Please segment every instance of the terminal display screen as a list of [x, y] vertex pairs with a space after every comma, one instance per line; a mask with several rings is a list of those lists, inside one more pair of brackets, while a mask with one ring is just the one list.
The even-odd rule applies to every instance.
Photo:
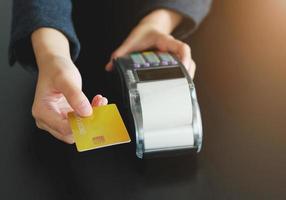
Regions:
[[185, 77], [180, 67], [170, 67], [166, 68], [157, 68], [137, 70], [136, 71], [138, 75], [139, 80], [142, 81], [160, 80], [169, 79], [181, 78]]

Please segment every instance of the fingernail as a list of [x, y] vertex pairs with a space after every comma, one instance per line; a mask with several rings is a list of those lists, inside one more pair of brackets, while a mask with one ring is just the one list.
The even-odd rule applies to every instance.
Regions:
[[106, 68], [105, 66], [106, 71], [111, 71], [112, 69], [112, 60], [110, 60], [106, 66]]
[[99, 101], [102, 97], [102, 95], [97, 95], [93, 98], [92, 103], [92, 105], [95, 106], [97, 105]]
[[103, 97], [102, 100], [103, 105], [107, 105], [108, 103], [108, 102], [107, 98]]
[[100, 106], [104, 105], [104, 103], [103, 99], [100, 99], [99, 103], [99, 107]]
[[103, 99], [102, 97], [99, 103], [99, 106], [103, 106], [107, 104], [107, 100], [104, 96]]
[[98, 94], [93, 98], [98, 98], [96, 99], [102, 98], [102, 95]]
[[111, 62], [110, 60], [106, 65], [105, 67], [106, 71], [109, 67], [110, 69]]

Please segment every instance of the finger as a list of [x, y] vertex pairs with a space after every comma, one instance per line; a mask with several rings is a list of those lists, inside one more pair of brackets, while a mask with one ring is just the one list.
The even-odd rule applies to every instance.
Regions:
[[92, 106], [99, 106], [100, 101], [102, 97], [102, 95], [97, 95], [93, 98], [92, 102]]
[[190, 75], [193, 80], [194, 78], [196, 67], [196, 65], [194, 61], [192, 59], [190, 70], [189, 68], [188, 72]]
[[34, 115], [33, 115], [36, 120], [42, 124], [45, 124], [54, 130], [62, 135], [71, 135], [72, 133], [68, 120], [62, 112], [58, 108], [57, 110], [57, 105], [49, 104], [51, 105], [43, 106], [40, 110], [38, 109], [33, 109], [38, 111], [36, 113], [34, 110]]
[[113, 67], [113, 63], [112, 59], [113, 61], [112, 57], [110, 60], [106, 65], [105, 70], [110, 71], [111, 71]]
[[128, 49], [127, 46], [129, 45], [125, 45], [123, 42], [123, 46], [122, 44], [118, 49], [113, 52], [110, 59], [105, 68], [106, 71], [111, 71], [113, 68], [113, 60], [124, 55], [128, 53]]
[[73, 144], [74, 143], [74, 139], [72, 135], [71, 134], [69, 135], [64, 135], [53, 129], [44, 123], [40, 122], [41, 121], [36, 121], [37, 127], [44, 130], [48, 132], [56, 138], [57, 138], [57, 139], [69, 144]]
[[37, 119], [44, 124], [48, 125], [49, 127], [62, 135], [66, 136], [67, 135], [72, 135], [72, 132], [69, 124], [68, 119], [63, 118], [61, 114], [56, 112], [52, 110], [47, 110], [41, 113], [43, 114]]
[[118, 49], [113, 52], [110, 59], [105, 68], [107, 72], [108, 71], [111, 71], [113, 68], [113, 60], [117, 58], [125, 55], [129, 53], [130, 51], [131, 53], [131, 48], [129, 48], [129, 45], [124, 43], [118, 48]]
[[83, 117], [88, 116], [90, 116], [92, 113], [92, 109], [91, 104], [90, 104], [88, 99], [85, 95], [81, 90], [81, 88], [77, 85], [68, 77], [62, 77], [56, 82], [56, 86], [59, 91], [63, 93], [68, 102], [72, 108], [78, 115]]
[[132, 32], [127, 38], [120, 46], [120, 47], [115, 50], [112, 54], [110, 60], [107, 64], [105, 68], [107, 71], [111, 71], [113, 67], [113, 60], [117, 58], [122, 56], [127, 55], [127, 54], [137, 50], [137, 51], [141, 49], [136, 49], [136, 45], [135, 45], [139, 39], [136, 37], [133, 36], [137, 34], [134, 32]]
[[103, 97], [101, 100], [101, 104], [99, 105], [103, 106], [108, 104], [108, 102], [107, 98]]
[[189, 46], [187, 44], [175, 39], [174, 37], [170, 36], [163, 36], [165, 37], [161, 37], [156, 43], [156, 47], [160, 50], [163, 51], [167, 51], [172, 53], [178, 56], [181, 61], [185, 64], [190, 64], [191, 58], [191, 50]]
[[167, 51], [172, 53], [178, 56], [178, 57], [181, 61], [188, 71], [193, 71], [195, 70], [190, 68], [196, 66], [192, 64], [191, 50], [189, 46], [187, 44], [175, 39], [174, 37], [170, 36], [163, 36], [165, 37], [161, 37], [156, 43], [156, 47], [160, 50], [163, 51]]
[[96, 106], [95, 107], [97, 106], [101, 106], [109, 104], [108, 103], [108, 102], [107, 98], [100, 96], [102, 95], [99, 95], [95, 96], [92, 102], [92, 106]]

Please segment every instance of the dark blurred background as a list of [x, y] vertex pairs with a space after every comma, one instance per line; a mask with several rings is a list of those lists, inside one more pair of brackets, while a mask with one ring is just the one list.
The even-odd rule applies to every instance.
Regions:
[[264, 199], [282, 199], [286, 197], [283, 187], [286, 183], [286, 155], [286, 60], [286, 0], [239, 0], [215, 0], [210, 14], [202, 26], [193, 36], [190, 42], [197, 67], [196, 83], [204, 118], [205, 142], [205, 149], [217, 171], [228, 185], [235, 190], [240, 187], [240, 194], [252, 193], [254, 197]]
[[[191, 182], [192, 187], [188, 187], [188, 181], [179, 184], [180, 189], [175, 190], [173, 185], [164, 190], [164, 186], [158, 186], [171, 198], [173, 194], [178, 199], [194, 196], [203, 199], [286, 199], [285, 185], [286, 181], [286, 74], [286, 0], [214, 0], [213, 6], [209, 15], [189, 42], [191, 46], [193, 57], [197, 64], [197, 72], [195, 80], [203, 118], [204, 128], [204, 143], [203, 150], [199, 157], [195, 180]], [[31, 135], [26, 136], [24, 132], [29, 131], [33, 122], [30, 112], [35, 82], [35, 75], [25, 71], [17, 65], [13, 69], [8, 66], [7, 51], [10, 27], [11, 1], [1, 0], [0, 5], [0, 112], [0, 195], [6, 195], [12, 197], [15, 191], [27, 198], [27, 192], [33, 192], [23, 187], [27, 181], [35, 180], [32, 185], [39, 183], [38, 187], [45, 184], [37, 179], [37, 175], [31, 177], [30, 163], [23, 168], [20, 163], [26, 159], [20, 151], [30, 151], [25, 143]], [[149, 191], [156, 198], [158, 194], [156, 189]], [[53, 193], [45, 191], [47, 195]], [[23, 142], [18, 142], [20, 137]]]

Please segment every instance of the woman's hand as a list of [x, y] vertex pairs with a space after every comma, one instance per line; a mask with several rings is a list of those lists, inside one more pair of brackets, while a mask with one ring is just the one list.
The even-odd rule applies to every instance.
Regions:
[[106, 66], [106, 70], [112, 70], [112, 59], [122, 56], [135, 51], [139, 51], [151, 49], [157, 49], [161, 51], [167, 51], [172, 53], [176, 55], [181, 61], [184, 65], [193, 79], [195, 71], [195, 63], [192, 59], [190, 46], [185, 43], [176, 39], [172, 36], [170, 34], [173, 30], [180, 22], [181, 18], [180, 15], [172, 11], [161, 9], [153, 12], [144, 18], [133, 30], [127, 38], [123, 43], [118, 49], [114, 51], [109, 62]]
[[[44, 28], [33, 33], [32, 40], [34, 50], [39, 70], [39, 72], [37, 84], [34, 101], [32, 109], [32, 113], [38, 127], [47, 131], [58, 139], [67, 143], [74, 143], [67, 117], [67, 112], [74, 111], [82, 117], [92, 115], [92, 108], [87, 98], [82, 91], [82, 82], [80, 73], [70, 58], [69, 53], [68, 42], [64, 36], [56, 30]], [[97, 94], [92, 101], [92, 106], [98, 106], [107, 104], [107, 99]]]

